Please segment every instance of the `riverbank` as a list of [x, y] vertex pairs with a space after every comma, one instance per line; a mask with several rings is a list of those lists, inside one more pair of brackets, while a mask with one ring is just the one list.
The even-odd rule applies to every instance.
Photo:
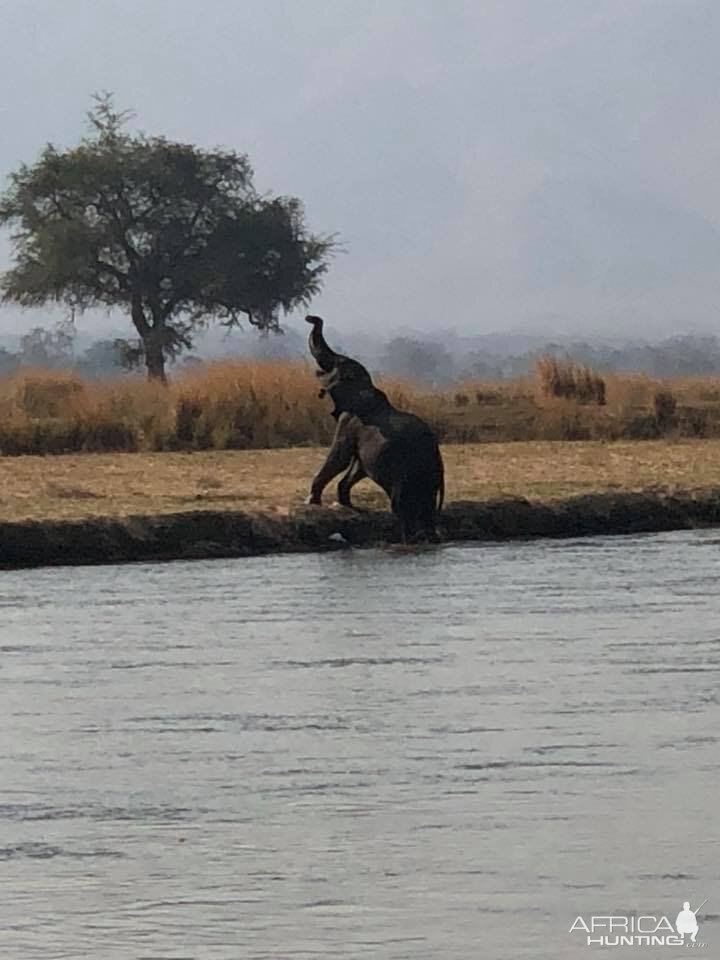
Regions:
[[[360, 546], [397, 541], [397, 530], [383, 494], [367, 480], [357, 486], [353, 500], [367, 512], [303, 506], [311, 477], [325, 458], [326, 448], [297, 448], [288, 450], [210, 451], [200, 453], [90, 454], [0, 459], [0, 567], [12, 567], [209, 557], [229, 557], [293, 551], [337, 549], [347, 543]], [[447, 504], [440, 521], [444, 540], [485, 540], [634, 533], [720, 524], [720, 440], [673, 442], [544, 442], [450, 445], [443, 448], [447, 477]], [[332, 504], [334, 488], [326, 491], [326, 503]]]
[[[285, 450], [207, 451], [194, 453], [76, 454], [43, 457], [25, 456], [0, 459], [0, 521], [38, 521], [155, 516], [203, 510], [284, 517], [304, 503], [312, 477], [326, 457], [327, 447], [299, 447]], [[690, 491], [720, 488], [720, 440], [702, 441], [582, 442], [530, 442], [444, 445], [447, 501], [486, 501], [515, 498], [544, 503], [585, 494]], [[372, 510], [386, 510], [387, 499], [370, 481], [361, 482], [352, 493], [357, 504]], [[333, 502], [334, 485], [326, 490], [326, 503]]]
[[[337, 550], [350, 547], [398, 543], [398, 528], [390, 513], [372, 511], [359, 513], [341, 508], [302, 508], [291, 511], [286, 516], [230, 511], [188, 511], [166, 515], [13, 522], [0, 523], [0, 568], [242, 557], [272, 553]], [[629, 534], [720, 525], [720, 488], [696, 493], [614, 493], [592, 494], [544, 503], [515, 498], [483, 502], [460, 501], [448, 504], [441, 514], [440, 529], [443, 541], [491, 541], [545, 537], [568, 538], [592, 535]]]

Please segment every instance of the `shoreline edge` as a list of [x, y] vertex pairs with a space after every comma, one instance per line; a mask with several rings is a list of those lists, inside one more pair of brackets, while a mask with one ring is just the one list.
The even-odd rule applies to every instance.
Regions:
[[[392, 514], [378, 511], [356, 512], [348, 509], [302, 506], [284, 516], [234, 511], [197, 511], [122, 517], [94, 517], [77, 520], [29, 520], [0, 522], [0, 569], [19, 569], [45, 566], [105, 564], [258, 556], [269, 554], [325, 551], [356, 546], [377, 546], [399, 542], [399, 531]], [[631, 534], [720, 526], [720, 488], [689, 492], [606, 492], [540, 502], [511, 497], [489, 501], [458, 501], [447, 504], [438, 518], [441, 541], [493, 541]]]

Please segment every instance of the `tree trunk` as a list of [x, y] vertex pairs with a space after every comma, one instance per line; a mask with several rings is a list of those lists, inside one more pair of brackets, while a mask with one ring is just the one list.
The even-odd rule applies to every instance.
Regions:
[[145, 355], [145, 359], [148, 376], [148, 381], [155, 381], [166, 384], [167, 380], [165, 369], [165, 359], [163, 350], [161, 345], [156, 338], [150, 336], [144, 340]]
[[155, 317], [152, 327], [148, 321], [141, 295], [138, 291], [134, 289], [131, 300], [131, 313], [132, 321], [142, 341], [144, 350], [146, 367], [149, 381], [155, 381], [166, 384], [165, 359], [162, 341], [162, 318]]

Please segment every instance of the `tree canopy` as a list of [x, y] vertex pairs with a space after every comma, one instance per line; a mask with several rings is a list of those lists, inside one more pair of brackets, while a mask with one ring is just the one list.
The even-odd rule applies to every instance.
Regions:
[[259, 195], [253, 186], [253, 172], [247, 156], [231, 150], [209, 150], [124, 130], [128, 114], [117, 112], [109, 95], [95, 97], [95, 107], [89, 114], [91, 133], [74, 148], [62, 151], [49, 144], [34, 164], [24, 165], [11, 174], [9, 187], [0, 198], [0, 223], [13, 228], [14, 266], [2, 278], [0, 289], [5, 300], [31, 307], [55, 300], [81, 311], [91, 307], [126, 308], [139, 339], [137, 346], [151, 378], [165, 379], [165, 360], [191, 346], [196, 329], [214, 319], [232, 326], [244, 319], [261, 330], [279, 330], [279, 314], [307, 302], [318, 291], [334, 245], [332, 237], [310, 234], [305, 226], [303, 206], [297, 198]]

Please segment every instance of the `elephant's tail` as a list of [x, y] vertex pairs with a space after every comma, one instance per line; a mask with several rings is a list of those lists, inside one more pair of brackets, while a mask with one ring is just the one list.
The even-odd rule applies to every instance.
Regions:
[[445, 494], [445, 479], [444, 464], [438, 448], [438, 462], [439, 472], [436, 507], [436, 511], [439, 513], [443, 506]]

